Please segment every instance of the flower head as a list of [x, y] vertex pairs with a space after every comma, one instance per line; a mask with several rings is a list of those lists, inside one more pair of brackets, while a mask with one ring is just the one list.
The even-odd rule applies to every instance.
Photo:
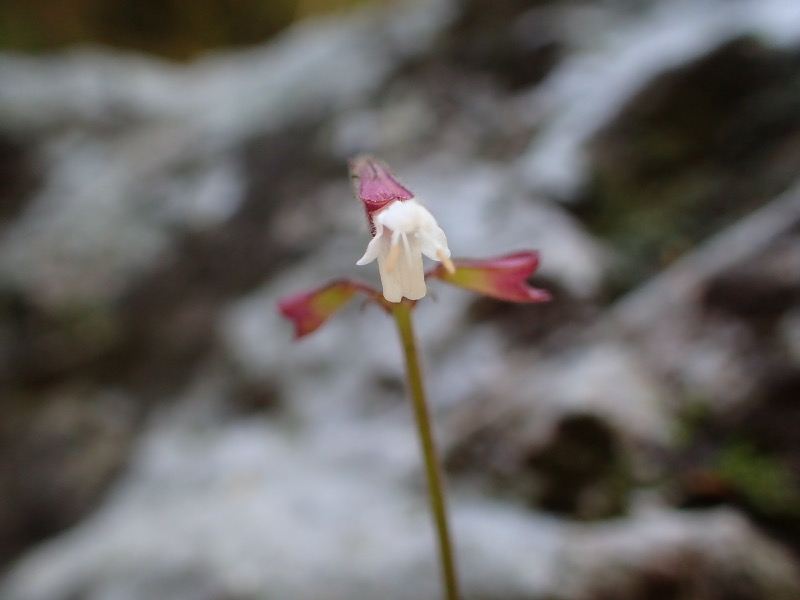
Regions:
[[498, 299], [512, 302], [527, 303], [545, 302], [551, 300], [551, 295], [545, 290], [532, 287], [527, 281], [539, 266], [539, 253], [535, 251], [522, 251], [498, 257], [486, 259], [462, 259], [453, 261], [456, 270], [450, 271], [439, 266], [427, 274], [428, 277], [436, 277], [448, 283], [474, 291]]
[[368, 264], [377, 258], [384, 296], [390, 302], [400, 302], [404, 296], [411, 300], [418, 300], [426, 295], [425, 275], [422, 262], [422, 255], [442, 262], [446, 269], [453, 269], [445, 234], [428, 210], [413, 199], [405, 201], [394, 201], [376, 213], [374, 220], [375, 233], [358, 265]]
[[[397, 182], [386, 164], [373, 157], [359, 156], [349, 163], [357, 196], [363, 202], [372, 230], [372, 238], [363, 257], [356, 264], [365, 265], [377, 259], [383, 288], [382, 293], [362, 283], [349, 280], [337, 280], [322, 287], [285, 298], [278, 303], [279, 311], [294, 324], [296, 337], [302, 337], [316, 330], [359, 293], [394, 315], [402, 302], [411, 306], [426, 294], [426, 279], [430, 277], [501, 300], [523, 303], [546, 302], [552, 298], [547, 291], [532, 287], [527, 281], [539, 266], [539, 254], [535, 251], [524, 251], [487, 259], [451, 259], [446, 237], [431, 213], [418, 202], [411, 192]], [[442, 263], [427, 273], [422, 270], [422, 255]]]
[[454, 269], [445, 234], [429, 211], [419, 204], [406, 188], [397, 183], [386, 164], [369, 157], [359, 157], [350, 163], [356, 185], [356, 193], [364, 203], [372, 229], [373, 237], [358, 265], [365, 265], [377, 259], [385, 299], [397, 304], [403, 297], [416, 301], [426, 295], [425, 276], [422, 263], [422, 255], [443, 263], [444, 268], [451, 273]]

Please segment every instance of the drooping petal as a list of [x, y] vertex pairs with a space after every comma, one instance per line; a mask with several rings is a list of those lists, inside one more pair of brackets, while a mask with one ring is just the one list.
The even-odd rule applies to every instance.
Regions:
[[363, 256], [355, 263], [360, 266], [368, 264], [374, 261], [378, 256], [382, 245], [384, 241], [384, 237], [381, 233], [377, 233], [370, 241]]
[[278, 301], [279, 311], [287, 318], [292, 321], [295, 328], [296, 339], [313, 332], [347, 304], [357, 293], [362, 293], [382, 304], [379, 293], [366, 285], [348, 280], [338, 280], [317, 289], [296, 294]]
[[384, 235], [384, 242], [378, 257], [378, 263], [384, 297], [388, 302], [395, 303], [401, 302], [403, 297], [413, 300], [421, 299], [427, 292], [421, 254], [413, 239], [407, 239], [408, 251], [405, 250], [403, 240], [398, 240], [400, 255], [389, 266], [393, 243]]
[[527, 280], [539, 266], [539, 254], [535, 251], [524, 251], [488, 259], [464, 259], [454, 260], [455, 271], [451, 273], [441, 264], [427, 274], [431, 277], [436, 277], [448, 283], [480, 293], [490, 297], [513, 302], [530, 303], [545, 302], [552, 299], [551, 295], [545, 290], [532, 287]]
[[449, 258], [450, 254], [445, 233], [440, 227], [436, 226], [427, 231], [418, 233], [417, 238], [419, 239], [421, 252], [426, 256], [437, 261], [441, 260], [440, 253], [443, 253], [445, 257]]
[[393, 236], [402, 233], [417, 241], [418, 251], [432, 259], [439, 261], [442, 255], [449, 258], [450, 254], [445, 234], [429, 211], [413, 198], [407, 201], [389, 204], [375, 215], [375, 223], [378, 228], [384, 226], [393, 231]]

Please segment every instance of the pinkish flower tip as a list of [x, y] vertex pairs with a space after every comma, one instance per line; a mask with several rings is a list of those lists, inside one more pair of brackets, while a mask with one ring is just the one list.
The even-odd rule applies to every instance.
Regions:
[[539, 266], [539, 253], [535, 251], [522, 251], [498, 257], [485, 259], [457, 259], [452, 261], [455, 269], [452, 273], [440, 265], [428, 273], [428, 277], [436, 277], [448, 283], [461, 287], [498, 299], [512, 302], [527, 303], [547, 302], [553, 297], [545, 290], [532, 287], [527, 281]]
[[349, 169], [356, 195], [364, 204], [368, 216], [371, 222], [372, 213], [384, 207], [389, 203], [398, 200], [402, 201], [412, 199], [415, 195], [397, 181], [387, 164], [379, 159], [369, 155], [359, 155], [349, 161]]

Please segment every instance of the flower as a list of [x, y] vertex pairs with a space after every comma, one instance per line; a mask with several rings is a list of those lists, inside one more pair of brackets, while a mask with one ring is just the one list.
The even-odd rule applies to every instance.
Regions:
[[385, 300], [395, 303], [401, 302], [403, 297], [416, 301], [426, 295], [425, 276], [422, 263], [422, 255], [443, 263], [445, 270], [454, 271], [445, 234], [429, 211], [423, 207], [407, 189], [398, 183], [385, 163], [369, 156], [361, 156], [351, 161], [350, 167], [357, 196], [363, 201], [371, 227], [373, 237], [358, 265], [365, 265], [377, 259]]
[[537, 270], [539, 263], [539, 253], [535, 251], [522, 251], [498, 257], [486, 259], [462, 259], [453, 261], [454, 271], [439, 266], [428, 273], [426, 277], [435, 277], [453, 285], [461, 287], [501, 300], [523, 303], [534, 303], [550, 301], [553, 297], [545, 290], [535, 288], [528, 284], [527, 280]]
[[314, 331], [348, 303], [358, 293], [363, 293], [369, 298], [382, 304], [382, 299], [377, 291], [361, 283], [343, 279], [332, 282], [320, 288], [296, 294], [278, 301], [278, 310], [294, 324], [296, 338], [300, 338]]
[[[487, 259], [451, 259], [446, 237], [431, 213], [418, 202], [414, 195], [396, 180], [386, 164], [374, 157], [360, 156], [350, 161], [351, 175], [358, 198], [363, 202], [372, 231], [372, 238], [357, 265], [367, 264], [377, 259], [383, 288], [382, 293], [362, 283], [344, 279], [337, 280], [322, 287], [285, 298], [278, 303], [279, 311], [294, 324], [296, 337], [300, 338], [316, 330], [358, 294], [362, 294], [388, 312], [396, 314], [400, 302], [412, 305], [426, 294], [426, 279], [430, 277], [501, 300], [523, 303], [547, 302], [552, 298], [548, 291], [529, 286], [528, 279], [539, 266], [539, 254], [535, 251], [524, 251]], [[422, 269], [422, 254], [441, 263], [426, 274]]]
[[393, 303], [400, 302], [404, 296], [411, 300], [418, 300], [426, 295], [425, 275], [422, 263], [422, 255], [442, 262], [445, 270], [452, 272], [454, 268], [450, 255], [445, 234], [429, 211], [423, 207], [414, 199], [403, 201], [394, 201], [376, 213], [373, 218], [375, 233], [358, 265], [365, 265], [377, 259], [385, 299]]

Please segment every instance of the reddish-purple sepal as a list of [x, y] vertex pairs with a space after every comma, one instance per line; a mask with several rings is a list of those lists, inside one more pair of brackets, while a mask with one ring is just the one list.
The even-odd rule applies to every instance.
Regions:
[[427, 274], [428, 277], [435, 277], [453, 285], [461, 287], [498, 299], [512, 302], [527, 303], [547, 302], [553, 297], [545, 290], [532, 287], [527, 281], [539, 266], [539, 253], [535, 251], [522, 251], [499, 257], [484, 259], [454, 259], [455, 272], [450, 273], [443, 265], [439, 265]]
[[278, 302], [278, 310], [294, 324], [296, 338], [300, 338], [313, 332], [347, 304], [355, 295], [360, 293], [389, 311], [390, 308], [381, 293], [367, 285], [354, 281], [342, 279], [337, 280], [317, 289], [299, 293], [282, 299]]
[[371, 226], [373, 212], [384, 208], [389, 202], [408, 200], [414, 197], [412, 193], [398, 182], [386, 163], [370, 155], [359, 155], [349, 161], [350, 174], [356, 195], [363, 203]]

